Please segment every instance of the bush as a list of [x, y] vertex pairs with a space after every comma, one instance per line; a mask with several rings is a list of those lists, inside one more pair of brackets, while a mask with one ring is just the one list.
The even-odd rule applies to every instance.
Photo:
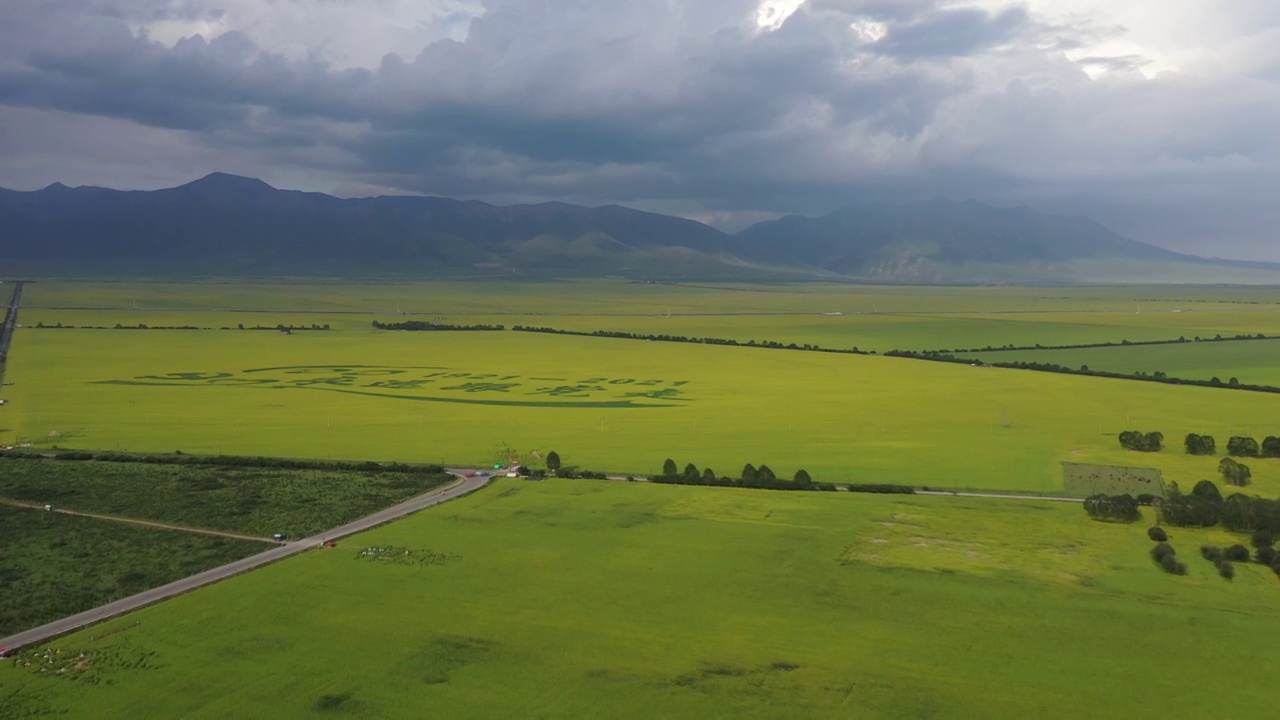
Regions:
[[1225, 556], [1228, 560], [1236, 562], [1248, 562], [1250, 557], [1249, 550], [1243, 545], [1237, 544], [1232, 546], [1225, 551]]
[[1216, 452], [1216, 440], [1211, 436], [1192, 433], [1186, 436], [1185, 442], [1186, 452], [1193, 455], [1214, 455]]
[[1260, 453], [1260, 445], [1253, 437], [1232, 436], [1228, 441], [1228, 453], [1233, 456], [1246, 457], [1257, 457]]
[[1255, 548], [1268, 547], [1276, 544], [1276, 539], [1274, 534], [1265, 527], [1260, 530], [1255, 530], [1253, 536], [1250, 540]]
[[1102, 494], [1087, 497], [1083, 504], [1083, 508], [1092, 519], [1108, 521], [1133, 522], [1141, 517], [1137, 501], [1131, 496], [1127, 494], [1114, 496]]
[[1158, 561], [1163, 561], [1164, 557], [1176, 555], [1176, 552], [1168, 542], [1161, 542], [1154, 547], [1151, 552], [1154, 559]]
[[1224, 559], [1224, 554], [1221, 548], [1206, 545], [1201, 547], [1202, 557], [1216, 564], [1220, 562]]
[[1164, 542], [1168, 540], [1167, 532], [1162, 528], [1157, 526], [1149, 529], [1147, 534], [1150, 539], [1157, 542]]
[[1161, 566], [1167, 573], [1177, 575], [1185, 575], [1187, 570], [1186, 565], [1178, 561], [1174, 554], [1169, 554], [1162, 557], [1159, 562]]
[[1230, 561], [1224, 561], [1219, 563], [1217, 567], [1220, 575], [1224, 578], [1230, 580], [1234, 578], [1234, 567]]
[[1256, 562], [1260, 564], [1270, 566], [1274, 564], [1277, 558], [1277, 554], [1273, 546], [1265, 545], [1257, 548], [1255, 555]]

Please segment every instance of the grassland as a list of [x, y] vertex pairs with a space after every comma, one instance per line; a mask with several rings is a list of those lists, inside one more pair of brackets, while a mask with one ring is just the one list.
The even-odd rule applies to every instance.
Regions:
[[[509, 282], [448, 282], [415, 284], [269, 283], [78, 283], [51, 280], [27, 286], [23, 323], [103, 326], [148, 324], [211, 327], [315, 323], [357, 332], [365, 330], [373, 318], [387, 320], [401, 312], [458, 324], [540, 325], [573, 330], [605, 330], [783, 341], [886, 351], [1017, 345], [1134, 341], [1263, 332], [1280, 334], [1280, 291], [1275, 288], [1118, 288], [914, 287], [829, 285], [665, 285], [621, 281]], [[72, 308], [115, 308], [93, 311]]]
[[[1173, 533], [1190, 575], [1169, 577], [1151, 562], [1145, 527], [1091, 523], [1076, 504], [939, 497], [767, 492], [586, 481], [502, 481], [478, 494], [142, 611], [0, 665], [0, 719], [48, 715], [105, 717], [813, 717], [1244, 717], [1267, 714], [1273, 704], [1266, 683], [1244, 679], [1249, 662], [1280, 641], [1280, 578], [1259, 566], [1241, 566], [1234, 582], [1222, 581], [1196, 548], [1241, 541], [1217, 529]], [[656, 472], [666, 457], [732, 476], [748, 461], [787, 476], [802, 466], [818, 481], [902, 483], [936, 488], [1059, 491], [1061, 461], [1152, 466], [1185, 487], [1216, 474], [1216, 458], [1189, 457], [1176, 449], [1183, 433], [1278, 435], [1275, 395], [852, 355], [516, 333], [375, 331], [371, 320], [412, 319], [781, 341], [884, 351], [1151, 340], [1280, 331], [1280, 292], [1275, 288], [908, 288], [835, 285], [689, 286], [584, 281], [545, 283], [37, 283], [29, 287], [13, 352], [0, 415], [0, 442], [24, 439], [50, 447], [482, 464], [558, 451], [567, 465], [639, 475]], [[6, 481], [14, 494], [95, 509], [256, 532], [277, 532], [276, 503], [311, 518], [316, 503], [408, 489], [243, 472], [202, 479], [173, 473], [66, 480], [51, 473]], [[1116, 355], [1116, 363], [1149, 362], [1173, 376], [1177, 365], [1250, 382], [1277, 370], [1262, 340], [1246, 356], [1172, 356], [1171, 351], [1224, 352], [1230, 343], [1151, 347], [1149, 356]], [[53, 330], [29, 328], [36, 323], [78, 325], [331, 325], [328, 332]], [[1172, 449], [1155, 454], [1125, 452], [1114, 435], [1128, 429], [1164, 431]], [[1280, 495], [1280, 461], [1257, 460], [1251, 492]], [[36, 562], [56, 538], [31, 534]], [[394, 548], [375, 559], [360, 554], [368, 547]]]
[[0, 505], [0, 583], [6, 599], [0, 605], [0, 637], [20, 631], [263, 551], [266, 546], [258, 542], [150, 528]]
[[[1202, 543], [1225, 544], [1230, 538], [1217, 530], [1176, 532], [1172, 541], [1191, 567], [1188, 577], [1167, 576], [1151, 562], [1144, 526], [1091, 523], [1076, 505], [999, 503], [947, 498], [817, 495], [594, 482], [502, 480], [479, 494], [347, 540], [336, 550], [308, 553], [53, 643], [48, 651], [89, 659], [84, 668], [51, 677], [11, 661], [0, 667], [1, 717], [21, 717], [25, 709], [100, 717], [459, 717], [886, 717], [1194, 718], [1266, 716], [1274, 704], [1266, 682], [1242, 682], [1242, 663], [1265, 654], [1280, 638], [1275, 608], [1280, 581], [1261, 566], [1242, 566], [1234, 582], [1222, 580], [1194, 551]], [[424, 560], [393, 563], [357, 557], [368, 546], [397, 546]]]
[[[1059, 461], [1156, 465], [1173, 481], [1192, 483], [1217, 472], [1212, 460], [1173, 453], [1138, 455], [1119, 450], [1114, 434], [1126, 429], [1160, 430], [1172, 439], [1190, 431], [1226, 436], [1270, 425], [1277, 398], [1261, 394], [858, 356], [511, 333], [267, 333], [22, 329], [11, 353], [9, 403], [0, 413], [0, 440], [25, 438], [66, 447], [481, 464], [556, 450], [572, 465], [624, 473], [653, 474], [666, 456], [732, 475], [749, 461], [788, 475], [803, 466], [816, 480], [901, 483], [942, 487], [1053, 491], [1060, 487]], [[1253, 471], [1259, 492], [1280, 491], [1280, 465], [1260, 463]], [[396, 390], [398, 382], [422, 383]]]
[[91, 462], [0, 458], [0, 497], [39, 504], [50, 504], [77, 511], [121, 516], [266, 537], [279, 533], [292, 537], [304, 537], [357, 519], [453, 480], [447, 475], [162, 465], [143, 463]]

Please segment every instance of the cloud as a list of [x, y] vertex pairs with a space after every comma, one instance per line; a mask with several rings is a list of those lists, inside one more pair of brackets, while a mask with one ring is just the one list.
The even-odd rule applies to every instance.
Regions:
[[[0, 161], [0, 185], [62, 181], [147, 186], [218, 169], [260, 175], [278, 185], [322, 190], [369, 187], [505, 201], [555, 199], [592, 203], [618, 202], [734, 223], [778, 213], [828, 211], [858, 196], [909, 198], [939, 193], [1102, 214], [1139, 238], [1184, 247], [1205, 240], [1214, 217], [1225, 217], [1242, 254], [1268, 236], [1273, 218], [1263, 189], [1280, 182], [1280, 147], [1272, 129], [1280, 118], [1280, 13], [1271, 2], [1186, 3], [1187, 28], [1147, 0], [1056, 0], [944, 2], [940, 0], [636, 0], [626, 3], [518, 0], [383, 0], [358, 4], [326, 0], [13, 0], [0, 6], [0, 147], [22, 149]], [[1195, 209], [1206, 222], [1169, 227], [1164, 208]], [[51, 127], [79, 134], [68, 144]]]

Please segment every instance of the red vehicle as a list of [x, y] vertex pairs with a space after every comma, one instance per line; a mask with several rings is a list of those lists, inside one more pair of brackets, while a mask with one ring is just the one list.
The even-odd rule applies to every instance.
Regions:
[[478, 476], [476, 471], [469, 471], [467, 472], [466, 472], [465, 476], [469, 478]]

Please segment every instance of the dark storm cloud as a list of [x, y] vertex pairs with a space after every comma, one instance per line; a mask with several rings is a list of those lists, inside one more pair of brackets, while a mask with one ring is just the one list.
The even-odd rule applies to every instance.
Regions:
[[[268, 35], [222, 25], [233, 14], [212, 0], [13, 0], [0, 6], [0, 105], [10, 108], [11, 130], [35, 138], [34, 117], [110, 118], [163, 132], [163, 144], [114, 123], [102, 132], [155, 154], [156, 165], [181, 155], [172, 173], [224, 169], [287, 179], [320, 174], [332, 183], [495, 199], [564, 199], [749, 214], [824, 211], [862, 196], [912, 197], [940, 193], [1086, 209], [1091, 194], [1147, 211], [1161, 194], [1184, 208], [1188, 198], [1250, 196], [1243, 184], [1280, 176], [1280, 150], [1271, 127], [1280, 120], [1280, 98], [1270, 78], [1280, 62], [1256, 62], [1220, 83], [1191, 76], [1146, 80], [1136, 73], [1152, 61], [1139, 53], [1096, 53], [1069, 61], [1062, 52], [1124, 34], [1115, 24], [1046, 18], [1019, 4], [996, 8], [935, 0], [810, 0], [772, 31], [755, 27], [756, 0], [639, 0], [623, 3], [490, 0], [463, 40], [431, 40], [414, 55], [390, 55], [372, 67], [341, 67], [309, 45], [301, 53]], [[165, 22], [218, 29], [164, 43], [144, 29]], [[1250, 24], [1276, 19], [1265, 4], [1248, 3]], [[306, 4], [307, 14], [345, 6], [338, 3]], [[203, 150], [224, 161], [223, 167], [204, 167]], [[29, 176], [0, 164], [0, 179]], [[242, 8], [287, 0], [235, 0]], [[182, 137], [202, 152], [174, 150]], [[388, 8], [396, 0], [379, 0], [368, 12]], [[1113, 77], [1093, 82], [1083, 70]]]

